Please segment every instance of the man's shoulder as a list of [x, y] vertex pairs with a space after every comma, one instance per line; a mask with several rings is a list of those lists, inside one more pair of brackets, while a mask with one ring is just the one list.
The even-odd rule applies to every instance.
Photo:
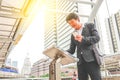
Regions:
[[89, 29], [90, 33], [94, 28], [95, 30], [95, 26], [94, 23], [92, 23], [88, 22], [83, 25], [88, 29]]
[[88, 22], [83, 24], [86, 26], [94, 26], [94, 23], [90, 22]]

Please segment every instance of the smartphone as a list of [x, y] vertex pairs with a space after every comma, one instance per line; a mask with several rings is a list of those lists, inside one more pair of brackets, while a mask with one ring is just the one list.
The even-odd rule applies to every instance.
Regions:
[[73, 32], [73, 36], [75, 37], [79, 34], [77, 32]]

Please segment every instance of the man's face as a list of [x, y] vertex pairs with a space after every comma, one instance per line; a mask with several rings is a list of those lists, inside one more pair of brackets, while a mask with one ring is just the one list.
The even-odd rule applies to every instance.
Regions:
[[76, 20], [77, 19], [72, 19], [67, 22], [73, 27], [71, 28], [74, 28], [75, 30], [79, 30], [81, 28], [81, 24], [80, 24], [78, 19]]

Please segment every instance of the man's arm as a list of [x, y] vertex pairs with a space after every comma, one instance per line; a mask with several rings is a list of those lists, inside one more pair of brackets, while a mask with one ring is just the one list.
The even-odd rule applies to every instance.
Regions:
[[76, 47], [76, 45], [74, 41], [74, 37], [75, 36], [71, 35], [71, 39], [70, 48], [66, 51], [70, 53], [70, 54], [74, 54]]
[[89, 45], [92, 45], [98, 42], [99, 42], [100, 38], [98, 32], [95, 27], [93, 23], [88, 23], [90, 24], [87, 24], [88, 29], [91, 29], [89, 30], [91, 34], [91, 36], [85, 37], [83, 35], [82, 39], [82, 42]]

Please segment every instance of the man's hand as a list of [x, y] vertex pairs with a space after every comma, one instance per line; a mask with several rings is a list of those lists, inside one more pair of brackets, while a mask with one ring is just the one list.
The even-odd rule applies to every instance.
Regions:
[[80, 42], [82, 41], [83, 37], [82, 35], [76, 35], [75, 37], [75, 41], [76, 40]]
[[76, 62], [79, 62], [79, 58], [74, 58]]

